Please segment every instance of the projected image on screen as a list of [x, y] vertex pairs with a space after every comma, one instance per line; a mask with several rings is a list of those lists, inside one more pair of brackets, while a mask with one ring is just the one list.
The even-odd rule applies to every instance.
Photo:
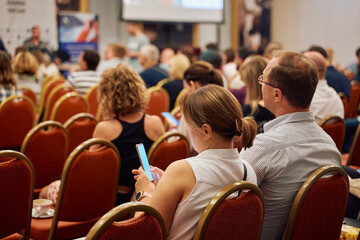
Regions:
[[213, 22], [215, 23], [223, 21], [223, 10], [224, 0], [122, 0], [122, 17], [124, 20], [143, 21], [177, 22]]

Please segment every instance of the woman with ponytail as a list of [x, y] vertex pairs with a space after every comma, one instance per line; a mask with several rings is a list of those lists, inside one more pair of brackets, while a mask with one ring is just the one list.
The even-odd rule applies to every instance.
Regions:
[[151, 182], [141, 167], [134, 171], [136, 183], [137, 200], [148, 203], [160, 212], [165, 221], [168, 235], [168, 239], [192, 239], [201, 214], [209, 202], [219, 190], [231, 183], [242, 180], [256, 184], [256, 176], [250, 164], [240, 159], [237, 148], [233, 148], [233, 136], [241, 137], [243, 148], [250, 148], [256, 134], [257, 127], [255, 121], [249, 118], [243, 118], [241, 107], [238, 101], [228, 90], [213, 84], [209, 84], [184, 97], [180, 105], [183, 116], [188, 126], [189, 135], [194, 148], [199, 153], [197, 156], [174, 162], [164, 172], [156, 168], [151, 169], [155, 176], [161, 176], [159, 181]]

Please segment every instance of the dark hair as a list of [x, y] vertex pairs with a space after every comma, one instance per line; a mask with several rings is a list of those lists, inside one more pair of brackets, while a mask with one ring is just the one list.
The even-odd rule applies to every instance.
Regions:
[[0, 85], [3, 85], [16, 86], [16, 83], [15, 78], [14, 78], [10, 59], [7, 53], [3, 51], [0, 50]]
[[356, 50], [356, 54], [357, 58], [360, 58], [360, 47]]
[[223, 86], [223, 83], [221, 75], [214, 68], [210, 63], [203, 61], [197, 61], [197, 62], [193, 64], [185, 71], [184, 75], [184, 79], [188, 82], [192, 81], [197, 82], [199, 82], [200, 85], [204, 86], [208, 84], [213, 84], [221, 86]]
[[245, 47], [240, 47], [240, 49], [238, 51], [239, 57], [243, 59], [244, 61], [248, 56], [256, 54], [255, 51], [252, 50], [252, 49]]
[[328, 59], [328, 55], [325, 49], [320, 46], [314, 45], [310, 47], [308, 51], [315, 51], [321, 54], [324, 58]]
[[218, 50], [218, 44], [216, 43], [208, 43], [206, 46], [207, 49], [212, 49], [216, 51]]
[[19, 46], [15, 48], [15, 57], [18, 53], [22, 52], [24, 52], [28, 51], [28, 48], [26, 46]]
[[226, 57], [226, 63], [228, 63], [234, 61], [235, 57], [235, 51], [231, 48], [229, 48], [225, 50], [224, 53]]
[[220, 69], [220, 68], [222, 64], [222, 58], [219, 52], [214, 52], [212, 59], [212, 62], [211, 62], [215, 69]]
[[100, 60], [100, 56], [99, 55], [95, 50], [89, 49], [85, 49], [84, 51], [83, 60], [86, 61], [88, 69], [89, 70], [96, 70], [98, 64]]
[[308, 108], [311, 102], [318, 82], [317, 69], [315, 63], [311, 60], [302, 54], [294, 52], [286, 51], [279, 51], [277, 56], [278, 60], [277, 61], [278, 64], [272, 68], [269, 77], [269, 82], [273, 84], [279, 88], [283, 93], [285, 97], [291, 106], [298, 108]]

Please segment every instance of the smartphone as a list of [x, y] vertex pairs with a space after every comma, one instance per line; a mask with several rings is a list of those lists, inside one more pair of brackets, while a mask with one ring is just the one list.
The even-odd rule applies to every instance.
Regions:
[[172, 113], [166, 112], [162, 112], [162, 115], [167, 119], [173, 123], [177, 126], [179, 126], [179, 121], [172, 115], [170, 114]]
[[141, 142], [140, 144], [136, 144], [136, 147], [138, 155], [139, 158], [142, 166], [145, 172], [148, 176], [150, 180], [151, 181], [153, 182], [154, 180], [152, 174], [149, 170], [150, 170], [150, 167], [146, 152], [143, 144]]

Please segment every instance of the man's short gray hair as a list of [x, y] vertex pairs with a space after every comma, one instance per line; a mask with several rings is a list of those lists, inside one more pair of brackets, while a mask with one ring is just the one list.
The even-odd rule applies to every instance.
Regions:
[[159, 50], [155, 45], [151, 44], [143, 46], [140, 50], [140, 54], [144, 55], [147, 58], [152, 61], [159, 61], [159, 57], [160, 55]]

